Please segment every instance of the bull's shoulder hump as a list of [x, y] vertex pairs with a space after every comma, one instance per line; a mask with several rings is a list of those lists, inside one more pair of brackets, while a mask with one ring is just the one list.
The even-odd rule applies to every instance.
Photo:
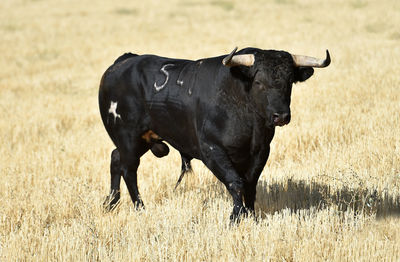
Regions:
[[115, 64], [119, 63], [126, 60], [127, 59], [132, 58], [130, 57], [135, 57], [139, 56], [136, 54], [130, 53], [126, 53], [122, 55], [115, 60], [114, 63]]

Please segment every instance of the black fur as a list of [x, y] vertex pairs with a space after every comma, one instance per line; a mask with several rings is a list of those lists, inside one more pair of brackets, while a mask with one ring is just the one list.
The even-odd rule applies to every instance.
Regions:
[[137, 54], [127, 53], [126, 53], [122, 55], [115, 60], [114, 63], [115, 64], [119, 63], [129, 58], [138, 56]]

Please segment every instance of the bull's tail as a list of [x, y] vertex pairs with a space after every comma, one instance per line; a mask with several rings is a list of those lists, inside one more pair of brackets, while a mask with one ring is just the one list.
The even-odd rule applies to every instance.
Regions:
[[192, 160], [192, 158], [188, 156], [181, 152], [180, 151], [181, 155], [181, 162], [182, 160], [181, 172], [177, 182], [175, 186], [174, 191], [175, 191], [177, 187], [178, 187], [181, 182], [183, 178], [186, 173], [193, 173], [193, 172], [190, 161]]

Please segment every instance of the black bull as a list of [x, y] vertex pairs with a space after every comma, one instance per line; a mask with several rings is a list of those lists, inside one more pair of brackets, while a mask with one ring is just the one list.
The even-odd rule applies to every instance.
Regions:
[[120, 198], [120, 177], [124, 178], [133, 203], [137, 207], [144, 206], [137, 187], [137, 171], [140, 161], [140, 157], [150, 149], [158, 158], [168, 154], [169, 148], [161, 141], [166, 141], [181, 153], [185, 165], [193, 158], [201, 160], [226, 187], [233, 199], [233, 211], [230, 219], [238, 219], [241, 214], [254, 211], [257, 181], [267, 161], [276, 126], [282, 126], [290, 122], [290, 101], [292, 84], [307, 79], [312, 76], [315, 67], [325, 67], [329, 65], [330, 59], [328, 51], [326, 59], [322, 60], [310, 57], [294, 55], [281, 51], [246, 48], [236, 53], [236, 48], [230, 55], [201, 59], [196, 61], [166, 58], [152, 55], [142, 55], [126, 54], [117, 59], [105, 72], [101, 81], [99, 93], [99, 103], [102, 120], [108, 133], [116, 147], [111, 156], [111, 190], [106, 208], [112, 209]]

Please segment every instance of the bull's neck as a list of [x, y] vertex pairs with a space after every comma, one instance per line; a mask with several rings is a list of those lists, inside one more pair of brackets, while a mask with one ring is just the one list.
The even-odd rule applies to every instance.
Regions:
[[221, 86], [221, 88], [222, 94], [226, 96], [233, 103], [238, 106], [243, 108], [248, 106], [249, 102], [249, 98], [248, 93], [246, 90], [248, 90], [249, 86], [248, 86], [250, 83], [244, 79], [241, 79], [237, 77], [233, 74], [229, 68], [226, 68], [223, 72], [223, 81], [220, 86]]
[[223, 82], [219, 84], [221, 89], [220, 95], [224, 97], [222, 97], [222, 101], [228, 101], [231, 106], [232, 104], [237, 111], [248, 115], [249, 121], [252, 121], [253, 128], [258, 132], [257, 134], [259, 138], [258, 142], [262, 144], [268, 141], [268, 143], [271, 141], [275, 131], [275, 127], [269, 124], [266, 117], [265, 112], [260, 112], [255, 105], [255, 103], [250, 94], [249, 90], [251, 86], [251, 81], [233, 76], [230, 70], [224, 70]]
[[230, 70], [225, 78], [226, 83], [222, 84], [222, 86], [225, 90], [226, 94], [233, 103], [239, 107], [245, 109], [251, 114], [256, 116], [256, 118], [265, 123], [266, 117], [265, 112], [261, 112], [256, 106], [254, 99], [252, 98], [250, 90], [251, 86], [251, 80], [239, 76]]

